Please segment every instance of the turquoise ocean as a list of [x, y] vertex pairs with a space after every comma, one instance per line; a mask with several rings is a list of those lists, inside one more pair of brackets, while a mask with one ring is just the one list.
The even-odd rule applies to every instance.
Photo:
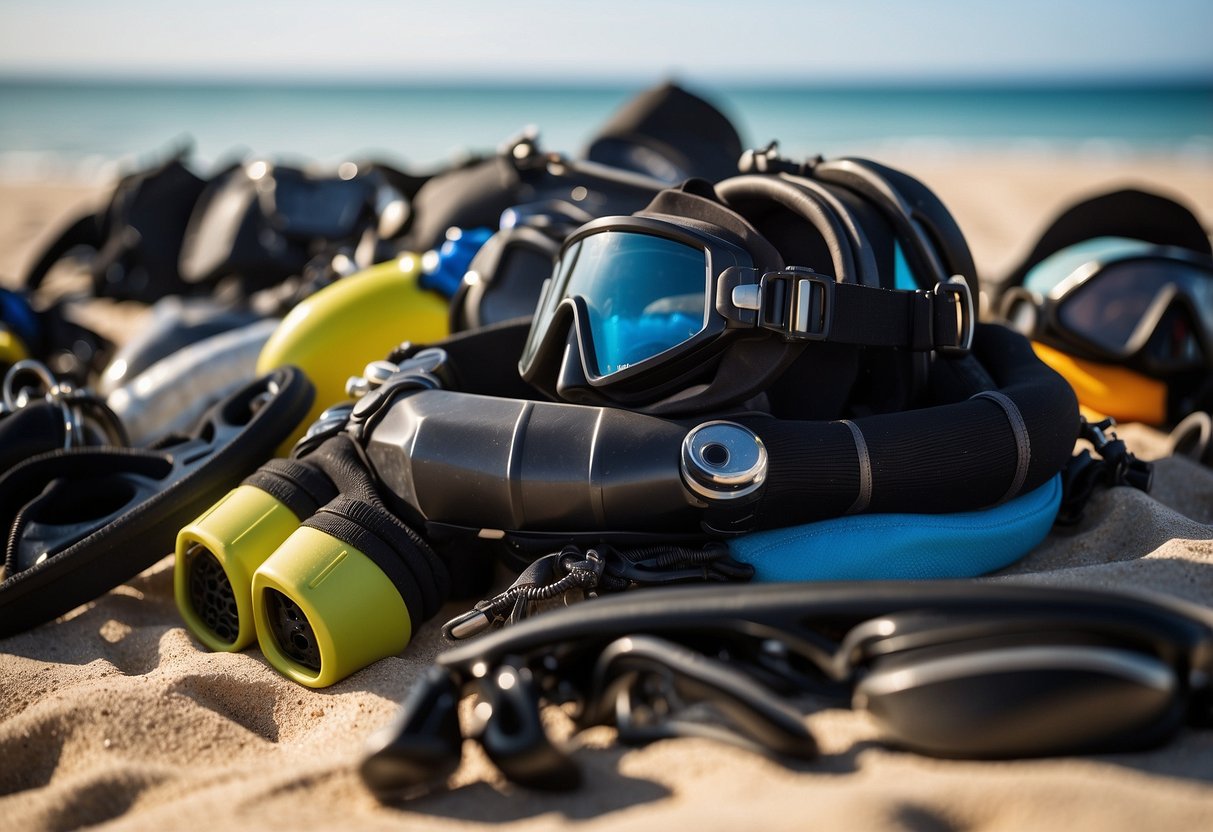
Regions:
[[[248, 156], [328, 164], [369, 156], [422, 170], [466, 151], [489, 151], [529, 126], [538, 128], [543, 148], [577, 156], [599, 125], [646, 84], [592, 85], [427, 84], [423, 85], [73, 81], [0, 79], [0, 179], [62, 177], [96, 179], [159, 158], [188, 142], [197, 168]], [[1213, 163], [1213, 83], [1146, 85], [854, 86], [811, 87], [768, 85], [733, 86], [687, 83], [687, 88], [711, 100], [734, 121], [746, 146], [762, 146], [775, 138], [790, 156], [900, 153], [959, 154], [990, 151], [1019, 153], [1156, 154]]]

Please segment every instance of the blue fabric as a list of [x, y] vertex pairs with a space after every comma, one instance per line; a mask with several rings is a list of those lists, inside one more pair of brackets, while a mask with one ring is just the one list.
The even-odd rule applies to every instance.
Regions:
[[732, 556], [755, 567], [755, 581], [799, 581], [937, 579], [974, 577], [1002, 568], [1021, 558], [1045, 538], [1058, 512], [1062, 494], [1061, 478], [1059, 474], [1034, 491], [991, 509], [951, 514], [875, 514], [847, 516], [799, 526], [747, 534], [729, 541]]

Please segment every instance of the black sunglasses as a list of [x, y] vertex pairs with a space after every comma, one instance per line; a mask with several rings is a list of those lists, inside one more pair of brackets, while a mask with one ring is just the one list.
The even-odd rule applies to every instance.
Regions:
[[[1213, 616], [1203, 609], [1159, 597], [1052, 588], [942, 581], [905, 583], [774, 584], [745, 586], [674, 588], [616, 596], [547, 614], [444, 653], [414, 687], [395, 722], [377, 735], [360, 771], [371, 791], [386, 799], [441, 784], [459, 765], [463, 737], [456, 710], [464, 693], [476, 693], [479, 724], [469, 732], [510, 780], [541, 789], [571, 788], [581, 782], [577, 766], [547, 738], [539, 717], [539, 702], [572, 703], [579, 727], [613, 723], [626, 743], [670, 736], [709, 735], [780, 756], [811, 759], [817, 748], [794, 701], [806, 694], [869, 711], [893, 745], [941, 757], [1007, 758], [1142, 748], [1165, 741], [1185, 724], [1213, 724]], [[705, 723], [704, 707], [717, 717]]]

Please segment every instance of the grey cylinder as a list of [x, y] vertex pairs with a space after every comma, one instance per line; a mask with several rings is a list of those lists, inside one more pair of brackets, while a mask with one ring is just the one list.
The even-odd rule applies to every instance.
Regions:
[[279, 323], [277, 319], [267, 319], [195, 342], [156, 362], [123, 386], [110, 393], [105, 401], [121, 419], [134, 446], [142, 446], [171, 433], [188, 431], [209, 407], [235, 388], [254, 378], [257, 359], [264, 345]]
[[485, 530], [588, 531], [698, 531], [698, 514], [680, 473], [680, 456], [686, 428], [664, 420], [617, 409], [488, 397], [442, 390], [423, 390], [397, 400], [375, 426], [367, 445], [367, 454], [379, 477], [392, 493], [429, 520]]

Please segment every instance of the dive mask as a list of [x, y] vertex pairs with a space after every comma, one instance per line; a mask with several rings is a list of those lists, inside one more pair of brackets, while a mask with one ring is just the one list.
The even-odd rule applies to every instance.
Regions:
[[1034, 336], [1079, 357], [1120, 364], [1154, 376], [1213, 367], [1213, 258], [1180, 248], [1117, 237], [1100, 237], [1071, 246], [1039, 262], [1028, 272], [1023, 286], [1010, 289], [1002, 302], [1005, 317]]
[[730, 381], [734, 403], [754, 394], [789, 363], [797, 347], [814, 340], [866, 346], [900, 347], [914, 351], [965, 351], [971, 341], [973, 318], [968, 286], [961, 280], [944, 281], [931, 290], [896, 290], [850, 282], [845, 266], [832, 262], [837, 277], [800, 266], [784, 266], [769, 244], [752, 232], [747, 246], [738, 235], [699, 220], [652, 215], [602, 218], [584, 226], [565, 240], [550, 278], [545, 282], [518, 368], [525, 380], [570, 402], [644, 405], [697, 384], [711, 385], [715, 359], [743, 344], [752, 354]]

